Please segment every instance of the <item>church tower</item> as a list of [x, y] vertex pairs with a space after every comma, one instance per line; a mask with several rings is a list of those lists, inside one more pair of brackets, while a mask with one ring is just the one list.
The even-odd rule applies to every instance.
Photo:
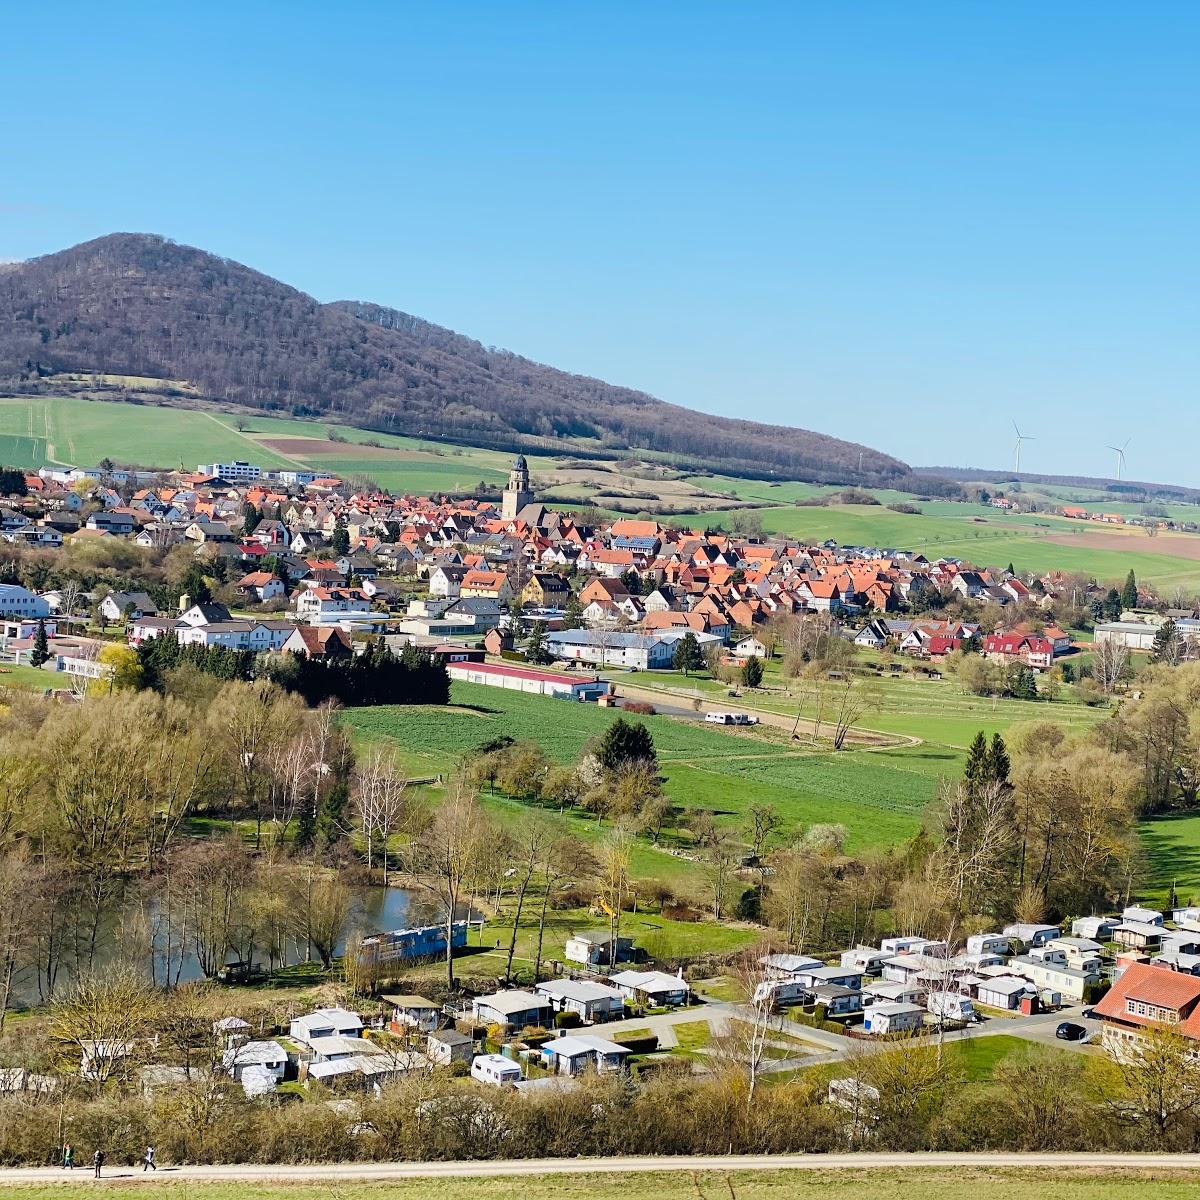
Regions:
[[530, 488], [529, 472], [524, 455], [518, 455], [514, 461], [502, 499], [502, 517], [506, 520], [514, 519], [524, 507], [534, 501], [534, 496]]

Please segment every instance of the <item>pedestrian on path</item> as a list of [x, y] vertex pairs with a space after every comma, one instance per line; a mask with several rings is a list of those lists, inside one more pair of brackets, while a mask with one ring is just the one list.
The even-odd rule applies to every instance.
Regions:
[[98, 1148], [94, 1154], [94, 1177], [98, 1179], [101, 1177], [101, 1172], [102, 1166], [105, 1160], [105, 1154], [103, 1150]]
[[63, 1147], [63, 1156], [62, 1163], [63, 1169], [73, 1170], [74, 1166], [74, 1148], [71, 1143], [66, 1142]]
[[143, 1172], [150, 1170], [156, 1170], [155, 1155], [155, 1149], [153, 1145], [147, 1145], [143, 1160]]

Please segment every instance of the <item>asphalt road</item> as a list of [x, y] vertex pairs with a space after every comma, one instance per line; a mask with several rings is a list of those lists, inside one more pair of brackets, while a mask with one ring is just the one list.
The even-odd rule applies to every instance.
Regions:
[[[1141, 1170], [1200, 1172], [1200, 1154], [1032, 1153], [840, 1153], [824, 1155], [762, 1155], [633, 1157], [449, 1162], [359, 1163], [291, 1166], [261, 1165], [163, 1167], [156, 1173], [143, 1174], [140, 1167], [106, 1167], [104, 1178], [126, 1185], [149, 1181], [210, 1182], [263, 1181], [295, 1182], [397, 1180], [420, 1178], [478, 1178], [681, 1171], [741, 1172], [775, 1170], [927, 1170], [941, 1168], [1063, 1168], [1102, 1169], [1119, 1175]], [[90, 1167], [69, 1172], [52, 1168], [0, 1169], [0, 1186], [23, 1184], [74, 1184], [95, 1186]]]

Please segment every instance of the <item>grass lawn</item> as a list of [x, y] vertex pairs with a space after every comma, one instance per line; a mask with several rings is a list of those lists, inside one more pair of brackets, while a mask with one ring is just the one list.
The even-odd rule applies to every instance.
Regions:
[[[149, 1181], [137, 1180], [137, 1195], [148, 1200], [355, 1200], [422, 1200], [434, 1193], [442, 1200], [675, 1200], [735, 1196], [740, 1200], [961, 1200], [964, 1195], [988, 1195], [1010, 1200], [1144, 1200], [1192, 1200], [1200, 1183], [1200, 1171], [1141, 1171], [1135, 1166], [1119, 1169], [941, 1167], [918, 1159], [910, 1169], [876, 1168], [826, 1170], [699, 1173], [696, 1177], [686, 1170], [636, 1173], [548, 1175], [513, 1178], [475, 1179], [450, 1177], [372, 1182], [350, 1179], [220, 1183], [160, 1178]], [[53, 1184], [5, 1185], [5, 1194], [32, 1200], [59, 1200], [72, 1189], [57, 1181]], [[126, 1172], [115, 1165], [105, 1169], [111, 1175]]]
[[1030, 1048], [1030, 1042], [1011, 1035], [997, 1034], [947, 1043], [944, 1048], [950, 1065], [957, 1068], [969, 1081], [985, 1081], [990, 1079], [996, 1067], [1012, 1055], [1027, 1052]]
[[1190, 905], [1200, 898], [1200, 814], [1182, 814], [1156, 817], [1140, 822], [1139, 831], [1147, 864], [1147, 873], [1144, 898], [1160, 904], [1166, 904], [1173, 884], [1181, 904]]
[[685, 1056], [703, 1058], [708, 1056], [698, 1055], [699, 1051], [709, 1046], [712, 1040], [712, 1031], [707, 1021], [702, 1020], [697, 1021], [678, 1023], [672, 1027], [678, 1042], [677, 1052]]
[[[623, 913], [620, 927], [621, 935], [630, 937], [654, 959], [665, 961], [681, 959], [703, 953], [730, 953], [759, 941], [763, 935], [763, 930], [725, 922], [706, 921], [688, 922], [671, 920], [654, 913]], [[585, 908], [550, 910], [547, 915], [542, 958], [564, 960], [565, 941], [575, 932], [607, 927], [607, 917], [594, 915]], [[477, 952], [463, 958], [463, 973], [471, 973], [476, 966], [503, 968], [512, 923], [513, 899], [509, 897], [501, 914], [488, 922], [483, 935], [483, 946], [500, 945], [490, 952]], [[531, 968], [536, 948], [538, 898], [527, 898], [518, 933], [515, 966]]]

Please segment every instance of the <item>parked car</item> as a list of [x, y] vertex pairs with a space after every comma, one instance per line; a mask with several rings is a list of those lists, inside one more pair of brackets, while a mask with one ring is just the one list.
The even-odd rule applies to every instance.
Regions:
[[1081, 1025], [1071, 1022], [1062, 1022], [1057, 1027], [1055, 1035], [1057, 1039], [1068, 1041], [1081, 1041], [1087, 1037], [1087, 1030]]

